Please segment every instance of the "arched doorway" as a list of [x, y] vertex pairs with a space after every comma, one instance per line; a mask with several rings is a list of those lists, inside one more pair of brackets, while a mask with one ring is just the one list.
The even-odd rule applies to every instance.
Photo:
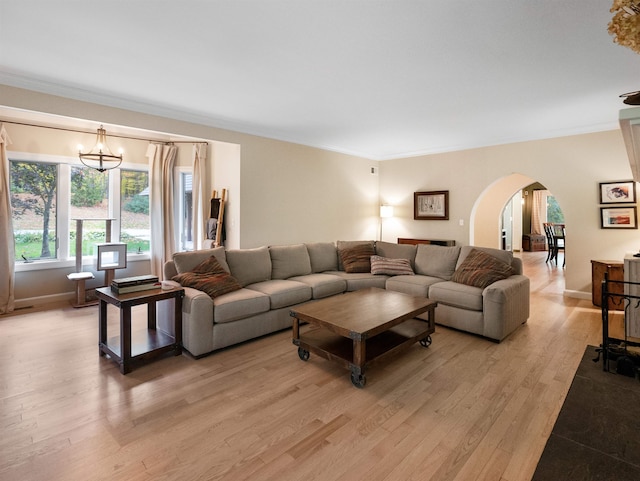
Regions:
[[[474, 204], [470, 216], [470, 245], [484, 246], [488, 247], [501, 248], [502, 244], [502, 214], [506, 205], [511, 202], [515, 194], [527, 186], [535, 182], [535, 180], [525, 175], [515, 173], [497, 180], [491, 184], [483, 191]], [[513, 236], [518, 236], [514, 231]]]
[[[544, 212], [544, 221], [559, 222], [564, 220], [555, 200], [542, 184], [525, 175], [515, 173], [497, 180], [486, 188], [481, 194], [472, 208], [470, 223], [470, 244], [518, 251], [522, 249], [522, 235], [532, 233], [531, 210], [533, 192], [537, 190], [547, 193], [543, 200], [550, 206]], [[535, 228], [540, 231], [540, 235], [544, 235], [544, 230]]]

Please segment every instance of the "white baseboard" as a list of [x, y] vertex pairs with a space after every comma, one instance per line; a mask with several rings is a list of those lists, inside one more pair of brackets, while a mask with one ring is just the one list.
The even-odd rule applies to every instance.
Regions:
[[27, 309], [25, 308], [40, 306], [48, 304], [53, 304], [66, 302], [70, 302], [75, 299], [75, 292], [71, 291], [70, 292], [51, 295], [28, 298], [16, 299], [14, 304], [16, 309]]
[[589, 292], [570, 290], [564, 290], [563, 295], [567, 297], [580, 299], [591, 300], [592, 298], [592, 294], [593, 293]]

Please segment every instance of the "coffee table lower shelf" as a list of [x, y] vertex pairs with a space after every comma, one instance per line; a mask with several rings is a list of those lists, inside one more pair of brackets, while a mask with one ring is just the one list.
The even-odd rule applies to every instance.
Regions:
[[[410, 319], [400, 324], [369, 338], [362, 339], [348, 338], [334, 333], [327, 329], [312, 326], [298, 337], [293, 339], [293, 343], [298, 346], [298, 354], [301, 360], [306, 361], [312, 353], [340, 364], [351, 370], [351, 380], [354, 386], [363, 388], [366, 382], [364, 370], [374, 364], [407, 348], [416, 342], [420, 342], [423, 347], [427, 347], [432, 343], [431, 334], [435, 331], [432, 323], [424, 320], [416, 319]], [[359, 349], [364, 351], [363, 362], [358, 363], [356, 354]]]

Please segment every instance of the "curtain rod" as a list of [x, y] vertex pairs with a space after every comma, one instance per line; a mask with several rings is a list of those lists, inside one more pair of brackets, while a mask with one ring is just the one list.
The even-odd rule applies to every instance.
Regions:
[[[61, 127], [48, 126], [0, 119], [0, 123], [4, 123], [20, 125], [32, 127], [42, 128], [87, 134], [95, 134], [95, 132]], [[167, 141], [137, 137], [117, 134], [108, 134], [108, 137], [122, 138], [126, 139], [160, 143], [167, 145], [178, 143], [205, 144], [209, 143], [205, 141]]]

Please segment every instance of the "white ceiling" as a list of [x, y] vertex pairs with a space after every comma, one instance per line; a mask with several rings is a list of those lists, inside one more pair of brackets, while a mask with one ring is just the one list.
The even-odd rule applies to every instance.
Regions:
[[0, 0], [0, 83], [328, 149], [378, 160], [618, 128], [621, 94], [640, 89], [640, 56], [614, 43], [607, 31], [612, 0], [183, 0], [179, 1], [83, 0]]

